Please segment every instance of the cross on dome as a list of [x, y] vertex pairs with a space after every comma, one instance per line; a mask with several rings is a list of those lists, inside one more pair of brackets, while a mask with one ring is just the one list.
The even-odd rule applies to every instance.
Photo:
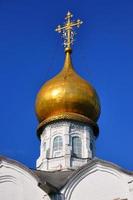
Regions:
[[66, 21], [64, 25], [63, 26], [59, 25], [57, 27], [55, 30], [56, 31], [59, 33], [62, 33], [64, 39], [64, 43], [65, 51], [69, 51], [67, 50], [71, 51], [71, 45], [72, 45], [74, 41], [74, 37], [75, 33], [74, 28], [75, 27], [79, 28], [80, 26], [83, 22], [79, 19], [76, 21], [72, 21], [71, 18], [73, 17], [72, 13], [68, 11], [68, 12], [65, 18]]

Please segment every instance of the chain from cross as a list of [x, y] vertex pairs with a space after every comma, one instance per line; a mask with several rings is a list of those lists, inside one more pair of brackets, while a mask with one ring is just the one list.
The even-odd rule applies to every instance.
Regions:
[[83, 22], [82, 22], [79, 18], [76, 22], [71, 20], [71, 18], [74, 16], [71, 14], [72, 13], [68, 11], [68, 12], [65, 18], [66, 22], [64, 25], [65, 26], [58, 25], [56, 29], [54, 30], [58, 32], [58, 33], [62, 33], [64, 40], [64, 44], [65, 50], [67, 49], [71, 50], [71, 45], [73, 44], [74, 40], [74, 34], [75, 36], [74, 27], [75, 27], [79, 28], [80, 26]]

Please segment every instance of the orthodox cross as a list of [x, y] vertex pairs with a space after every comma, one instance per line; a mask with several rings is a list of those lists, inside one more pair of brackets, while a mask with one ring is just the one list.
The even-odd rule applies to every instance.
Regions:
[[64, 43], [65, 51], [70, 50], [71, 50], [71, 45], [73, 44], [74, 40], [74, 34], [75, 36], [74, 27], [75, 27], [79, 28], [80, 26], [83, 22], [79, 19], [77, 21], [73, 21], [70, 19], [74, 16], [71, 14], [72, 13], [68, 11], [68, 12], [65, 18], [66, 21], [64, 25], [63, 26], [59, 25], [57, 27], [55, 30], [56, 31], [59, 33], [62, 33], [64, 39]]

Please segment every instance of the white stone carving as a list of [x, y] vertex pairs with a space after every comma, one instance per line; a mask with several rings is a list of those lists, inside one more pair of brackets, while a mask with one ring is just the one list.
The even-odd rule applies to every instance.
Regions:
[[[45, 127], [41, 135], [40, 155], [37, 161], [36, 165], [37, 169], [42, 170], [66, 170], [72, 168], [77, 168], [85, 164], [89, 158], [91, 158], [96, 155], [95, 154], [95, 136], [94, 136], [92, 128], [84, 124], [78, 122], [63, 120], [62, 120], [50, 124]], [[74, 157], [74, 155], [72, 155], [72, 137], [75, 137], [73, 136], [77, 136], [81, 139], [82, 147], [81, 151], [82, 153], [80, 157]], [[62, 137], [63, 145], [62, 150], [57, 154], [53, 153], [53, 143], [54, 139], [57, 135]]]

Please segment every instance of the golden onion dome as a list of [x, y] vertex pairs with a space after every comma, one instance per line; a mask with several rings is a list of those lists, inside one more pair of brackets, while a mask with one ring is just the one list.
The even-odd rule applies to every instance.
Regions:
[[60, 73], [55, 76], [55, 77], [45, 83], [40, 90], [37, 96], [36, 101], [36, 111], [37, 117], [40, 123], [39, 128], [52, 121], [58, 120], [61, 119], [69, 119], [87, 123], [92, 122], [96, 123], [99, 117], [100, 113], [100, 104], [98, 96], [95, 90], [91, 85], [91, 84], [86, 81], [79, 76], [75, 71], [72, 65], [71, 58], [71, 54], [70, 56], [71, 51], [68, 49], [66, 52], [66, 56], [63, 69], [62, 69]]

